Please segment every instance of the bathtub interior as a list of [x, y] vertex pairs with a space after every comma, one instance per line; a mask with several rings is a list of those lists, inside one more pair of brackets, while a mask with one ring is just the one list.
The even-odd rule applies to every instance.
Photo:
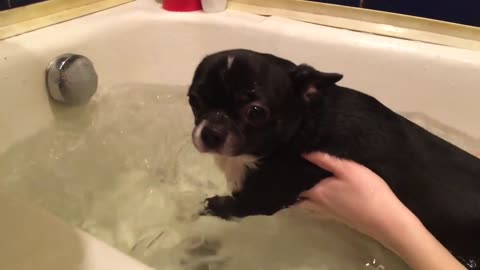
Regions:
[[[110, 115], [121, 119], [128, 111], [121, 108], [147, 102], [148, 109], [136, 112], [146, 125], [157, 125], [158, 130], [150, 130], [144, 144], [153, 144], [155, 132], [162, 134], [175, 130], [183, 132], [181, 138], [187, 138], [191, 121], [185, 101], [183, 97], [196, 65], [204, 55], [220, 50], [240, 47], [273, 53], [290, 59], [298, 63], [306, 62], [322, 70], [344, 73], [345, 77], [340, 84], [358, 89], [375, 96], [396, 111], [402, 112], [423, 125], [439, 128], [438, 132], [470, 151], [479, 149], [480, 126], [475, 118], [478, 114], [477, 101], [480, 97], [476, 87], [480, 68], [480, 53], [472, 51], [410, 41], [388, 38], [297, 22], [274, 17], [269, 18], [231, 11], [215, 14], [190, 13], [184, 14], [163, 12], [152, 0], [136, 2], [23, 35], [0, 42], [0, 73], [2, 77], [0, 117], [3, 132], [0, 136], [0, 153], [9, 158], [19, 148], [25, 157], [36, 141], [47, 143], [53, 126], [71, 121], [90, 121], [84, 111], [94, 110], [99, 119], [108, 122]], [[189, 267], [197, 269], [239, 269], [250, 265], [238, 262], [241, 258], [258, 266], [295, 269], [306, 269], [316, 262], [330, 270], [339, 265], [338, 254], [349, 256], [356, 262], [355, 268], [380, 269], [384, 264], [390, 269], [405, 269], [404, 265], [394, 256], [373, 242], [337, 224], [324, 222], [319, 232], [317, 222], [291, 211], [282, 212], [274, 218], [259, 217], [246, 219], [239, 224], [223, 222], [210, 218], [196, 218], [192, 214], [197, 206], [182, 205], [183, 216], [173, 210], [179, 205], [162, 204], [157, 201], [149, 201], [151, 207], [144, 210], [127, 208], [147, 216], [163, 215], [172, 218], [161, 222], [177, 222], [166, 225], [177, 228], [162, 234], [163, 223], [150, 231], [134, 234], [121, 224], [133, 225], [142, 215], [123, 216], [110, 230], [121, 238], [108, 238], [113, 233], [98, 231], [88, 225], [74, 224], [107, 242], [160, 269], [171, 267]], [[49, 102], [44, 85], [45, 69], [51, 59], [65, 52], [77, 53], [89, 57], [97, 69], [100, 85], [95, 102], [84, 108], [63, 108]], [[191, 148], [185, 160], [200, 163], [209, 170], [197, 171], [182, 166], [191, 175], [202, 175], [216, 180], [205, 186], [202, 192], [225, 191], [221, 177], [207, 158], [196, 156]], [[129, 188], [147, 185], [153, 178], [143, 177], [143, 171], [133, 170], [124, 175], [126, 180], [141, 179], [133, 184], [122, 185], [117, 200], [104, 205], [105, 211], [119, 203], [119, 197], [129, 203]], [[292, 254], [292, 246], [281, 243], [305, 243], [304, 254]], [[334, 242], [322, 245], [323, 256], [317, 256], [318, 249], [310, 240]], [[155, 90], [172, 97], [174, 101], [160, 96], [160, 105], [150, 102], [156, 98]], [[169, 128], [170, 122], [160, 120], [169, 117], [177, 122], [176, 129]], [[289, 264], [277, 263], [274, 256], [289, 258]], [[160, 189], [178, 188], [178, 182], [173, 181], [170, 185], [162, 185]], [[244, 240], [246, 235], [251, 239], [263, 239], [266, 244]], [[97, 153], [88, 153], [80, 158], [94, 159]], [[199, 196], [194, 194], [191, 203], [198, 202]], [[46, 208], [62, 217], [61, 211]], [[174, 144], [190, 146], [184, 140]], [[186, 188], [182, 194], [192, 194], [191, 189]], [[121, 146], [117, 147], [126, 151], [132, 150]], [[153, 242], [161, 244], [150, 248]], [[21, 156], [20, 161], [29, 160]], [[139, 243], [141, 248], [133, 249]], [[352, 262], [347, 260], [345, 266]]]

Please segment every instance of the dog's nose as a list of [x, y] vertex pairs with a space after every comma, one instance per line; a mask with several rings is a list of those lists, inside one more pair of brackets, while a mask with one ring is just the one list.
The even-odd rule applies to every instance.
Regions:
[[223, 145], [225, 141], [226, 137], [226, 133], [208, 127], [204, 127], [201, 133], [201, 138], [206, 147], [210, 148], [211, 149], [216, 149]]

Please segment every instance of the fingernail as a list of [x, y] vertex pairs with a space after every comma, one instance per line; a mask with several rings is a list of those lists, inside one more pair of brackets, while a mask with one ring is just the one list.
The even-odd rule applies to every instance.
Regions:
[[311, 157], [316, 154], [318, 153], [314, 152], [308, 152], [310, 153], [306, 153], [302, 155], [303, 157], [307, 159]]
[[305, 154], [302, 156], [306, 159], [311, 160], [315, 158], [315, 156], [321, 156], [319, 157], [324, 158], [328, 156], [328, 154], [323, 152], [312, 152], [310, 153]]

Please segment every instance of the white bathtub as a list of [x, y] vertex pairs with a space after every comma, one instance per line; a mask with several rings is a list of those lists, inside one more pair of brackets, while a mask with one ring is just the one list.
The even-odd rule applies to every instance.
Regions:
[[[214, 14], [192, 13], [169, 13], [162, 10], [159, 4], [150, 0], [139, 0], [129, 4], [15, 37], [0, 42], [0, 150], [0, 154], [9, 148], [48, 126], [55, 119], [45, 88], [45, 69], [51, 59], [65, 52], [82, 54], [90, 58], [96, 66], [100, 86], [132, 82], [180, 85], [187, 85], [199, 60], [208, 53], [223, 49], [243, 47], [273, 53], [290, 59], [298, 63], [306, 62], [321, 70], [339, 72], [345, 75], [340, 84], [358, 89], [375, 96], [396, 111], [409, 112], [421, 112], [475, 138], [480, 138], [480, 106], [480, 52], [373, 35], [292, 21], [275, 17], [264, 17], [232, 11]], [[2, 217], [0, 224], [0, 269], [72, 269], [76, 270], [117, 269], [149, 269], [77, 229], [72, 228], [40, 209], [0, 194], [0, 213]]]

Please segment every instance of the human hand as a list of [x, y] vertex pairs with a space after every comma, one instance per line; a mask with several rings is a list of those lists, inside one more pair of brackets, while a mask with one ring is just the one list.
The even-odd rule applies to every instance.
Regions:
[[322, 180], [311, 189], [301, 194], [301, 197], [306, 198], [300, 205], [320, 212], [329, 215], [351, 227], [375, 239], [398, 255], [415, 270], [455, 270], [466, 269], [448, 251], [423, 225], [418, 219], [395, 195], [383, 179], [367, 168], [352, 161], [344, 160], [322, 153], [315, 153], [304, 156], [306, 159], [320, 167], [331, 172], [333, 176]]
[[[300, 203], [300, 206], [320, 212], [321, 215], [331, 217], [349, 226], [382, 242], [387, 240], [385, 236], [396, 227], [403, 227], [405, 222], [416, 222], [416, 218], [400, 201], [395, 195], [383, 179], [367, 168], [352, 161], [344, 160], [322, 153], [316, 153], [305, 156], [307, 160], [326, 170], [331, 172], [333, 176], [322, 180], [315, 186], [311, 189], [301, 194], [301, 198], [309, 199]], [[402, 217], [401, 221], [397, 217]]]

